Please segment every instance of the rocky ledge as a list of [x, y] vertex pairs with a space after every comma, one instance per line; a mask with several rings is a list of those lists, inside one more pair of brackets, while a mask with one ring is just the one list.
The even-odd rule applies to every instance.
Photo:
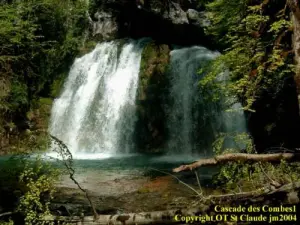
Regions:
[[91, 4], [90, 8], [91, 34], [92, 38], [99, 41], [120, 38], [129, 37], [133, 38], [150, 37], [160, 42], [167, 43], [172, 43], [182, 45], [202, 44], [206, 46], [211, 45], [204, 33], [204, 29], [209, 23], [205, 13], [200, 11], [194, 4], [183, 4], [182, 1], [158, 0], [112, 0], [98, 1], [94, 0]]

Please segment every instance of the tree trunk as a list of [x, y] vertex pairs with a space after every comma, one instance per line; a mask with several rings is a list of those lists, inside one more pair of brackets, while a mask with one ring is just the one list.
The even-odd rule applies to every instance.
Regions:
[[294, 79], [296, 84], [298, 97], [299, 110], [300, 108], [300, 15], [299, 0], [287, 0], [287, 3], [291, 11], [291, 18], [293, 25], [293, 41], [292, 39], [294, 53], [295, 55], [295, 65], [296, 67]]
[[178, 214], [183, 215], [194, 215], [202, 210], [196, 209], [174, 209], [176, 210], [157, 211], [151, 212], [131, 213], [119, 215], [98, 215], [98, 218], [95, 220], [93, 216], [80, 217], [79, 216], [71, 217], [47, 216], [43, 218], [43, 221], [58, 221], [67, 222], [73, 224], [81, 224], [87, 225], [85, 224], [92, 225], [96, 224], [99, 225], [108, 225], [106, 224], [115, 225], [122, 225], [127, 224], [125, 225], [148, 224], [177, 224], [181, 221], [175, 221], [174, 216]]
[[[287, 204], [298, 204], [299, 202], [298, 193], [299, 195], [300, 182], [293, 183], [284, 185], [277, 189], [265, 188], [259, 189], [249, 192], [243, 192], [234, 194], [216, 195], [212, 195], [199, 199], [199, 207], [185, 209], [174, 209], [162, 211], [132, 213], [116, 215], [98, 215], [97, 220], [92, 216], [79, 217], [79, 216], [68, 217], [60, 216], [54, 216], [50, 215], [42, 218], [41, 221], [48, 222], [67, 222], [68, 224], [87, 225], [131, 225], [154, 224], [185, 224], [189, 223], [200, 224], [199, 221], [193, 221], [191, 220], [185, 223], [184, 221], [180, 221], [181, 216], [186, 216], [190, 218], [193, 216], [212, 216], [215, 212], [215, 206], [221, 204], [227, 206], [235, 206], [242, 205], [246, 207], [255, 203], [258, 205], [268, 205], [271, 203], [266, 201], [281, 199], [281, 205], [285, 206]], [[291, 199], [291, 194], [295, 194], [294, 199]], [[228, 224], [224, 222], [223, 224]]]
[[208, 166], [220, 164], [227, 162], [234, 161], [243, 161], [264, 162], [279, 162], [282, 160], [296, 160], [300, 158], [300, 154], [288, 153], [265, 154], [256, 154], [236, 153], [232, 153], [230, 154], [226, 154], [213, 157], [215, 158], [201, 159], [191, 164], [187, 165], [181, 165], [181, 166], [174, 169], [172, 170], [177, 173], [186, 170], [192, 170], [199, 167], [204, 166]]

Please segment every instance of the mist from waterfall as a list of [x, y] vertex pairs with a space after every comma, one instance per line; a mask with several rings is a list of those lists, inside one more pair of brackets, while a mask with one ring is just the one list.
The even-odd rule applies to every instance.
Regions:
[[[137, 119], [136, 100], [142, 51], [148, 39], [142, 39], [138, 41], [131, 40], [126, 42], [115, 41], [98, 44], [93, 51], [75, 60], [64, 86], [60, 97], [55, 100], [52, 109], [49, 132], [66, 144], [75, 158], [104, 158], [113, 155], [119, 155], [131, 153], [135, 153], [135, 147], [134, 138]], [[165, 147], [169, 153], [190, 155], [201, 153], [211, 154], [212, 145], [219, 133], [247, 132], [245, 117], [239, 102], [230, 107], [235, 112], [225, 112], [225, 103], [228, 99], [224, 98], [219, 102], [206, 101], [197, 83], [206, 73], [198, 74], [199, 69], [205, 67], [209, 62], [217, 57], [219, 53], [211, 51], [203, 47], [195, 46], [186, 48], [177, 48], [170, 52], [170, 58], [169, 73], [165, 75], [169, 81], [168, 94], [165, 107], [166, 125], [168, 132]], [[225, 72], [218, 77], [226, 82], [227, 76]], [[227, 140], [226, 144], [230, 146], [231, 142]]]
[[[241, 104], [235, 103], [231, 108], [234, 112], [225, 112], [225, 98], [218, 102], [206, 101], [202, 93], [198, 84], [200, 80], [206, 73], [198, 74], [199, 69], [204, 68], [207, 64], [218, 56], [219, 52], [213, 52], [203, 47], [195, 46], [194, 47], [180, 48], [171, 51], [170, 56], [170, 83], [168, 101], [166, 105], [167, 125], [168, 134], [167, 151], [171, 154], [183, 154], [187, 155], [196, 154], [212, 154], [212, 144], [221, 132], [227, 133], [232, 132], [246, 132], [246, 121]], [[219, 79], [223, 79], [226, 82], [227, 75], [224, 71], [224, 74], [220, 74]], [[231, 147], [231, 142], [227, 140], [227, 147]]]
[[120, 42], [115, 41], [98, 44], [94, 50], [80, 58], [76, 59], [70, 71], [62, 92], [59, 98], [56, 99], [53, 106], [50, 123], [50, 133], [66, 143], [73, 155], [82, 155], [92, 153], [104, 154], [127, 153], [133, 151], [134, 147], [132, 135], [134, 131], [134, 125], [136, 118], [135, 100], [138, 83], [141, 55], [145, 41], [144, 39], [137, 41], [130, 41], [124, 44]]

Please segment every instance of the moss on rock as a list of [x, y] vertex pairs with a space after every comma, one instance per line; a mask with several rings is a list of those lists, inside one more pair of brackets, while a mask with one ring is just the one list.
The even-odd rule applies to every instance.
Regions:
[[92, 51], [96, 46], [98, 42], [93, 40], [91, 40], [87, 41], [79, 50], [79, 54], [78, 57], [80, 57]]
[[164, 44], [158, 44], [153, 41], [147, 44], [144, 49], [142, 55], [137, 98], [138, 115], [137, 132], [137, 144], [139, 149], [143, 151], [157, 152], [158, 149], [162, 146], [165, 134], [165, 129], [164, 120], [165, 116], [164, 109], [164, 100], [165, 92], [167, 89], [167, 82], [166, 75], [168, 68], [170, 58], [169, 54], [170, 50], [169, 46]]

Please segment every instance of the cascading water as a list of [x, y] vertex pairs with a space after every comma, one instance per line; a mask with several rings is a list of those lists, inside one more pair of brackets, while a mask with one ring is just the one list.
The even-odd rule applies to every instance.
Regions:
[[[100, 44], [90, 53], [75, 60], [61, 95], [54, 103], [51, 116], [50, 133], [66, 143], [73, 155], [84, 159], [90, 152], [92, 158], [97, 157], [94, 153], [100, 153], [102, 157], [106, 155], [134, 152], [134, 132], [136, 119], [136, 108], [135, 103], [142, 50], [147, 38], [139, 41], [131, 41], [123, 45], [119, 42], [108, 42]], [[168, 99], [165, 110], [167, 127], [169, 136], [166, 141], [169, 152], [176, 154], [192, 154], [206, 151], [211, 153], [211, 146], [220, 132], [246, 132], [246, 124], [243, 112], [236, 110], [242, 106], [236, 103], [231, 107], [235, 112], [224, 112], [223, 102], [227, 99], [217, 102], [206, 101], [198, 85], [199, 80], [206, 74], [198, 75], [197, 71], [220, 54], [213, 52], [203, 47], [182, 48], [171, 51], [170, 73], [165, 75], [170, 79]], [[226, 81], [226, 72], [219, 78]]]
[[50, 133], [66, 143], [73, 155], [92, 153], [102, 153], [106, 154], [123, 153], [127, 153], [131, 151], [133, 147], [132, 140], [134, 125], [136, 118], [135, 101], [142, 50], [145, 41], [143, 39], [139, 41], [131, 41], [123, 45], [117, 42], [109, 42], [98, 44], [92, 52], [80, 58], [76, 59], [72, 67], [60, 97], [54, 101], [51, 118]]
[[[206, 153], [211, 154], [211, 147], [220, 132], [246, 132], [246, 121], [242, 110], [237, 110], [243, 107], [237, 103], [231, 107], [235, 112], [224, 112], [224, 99], [220, 102], [206, 101], [198, 86], [199, 80], [206, 74], [198, 75], [199, 68], [204, 68], [207, 63], [217, 57], [219, 53], [211, 51], [203, 47], [194, 46], [194, 47], [176, 49], [171, 51], [170, 74], [170, 91], [167, 105], [166, 103], [167, 127], [169, 135], [167, 146], [169, 154], [181, 154]], [[226, 80], [226, 72], [219, 77]]]

